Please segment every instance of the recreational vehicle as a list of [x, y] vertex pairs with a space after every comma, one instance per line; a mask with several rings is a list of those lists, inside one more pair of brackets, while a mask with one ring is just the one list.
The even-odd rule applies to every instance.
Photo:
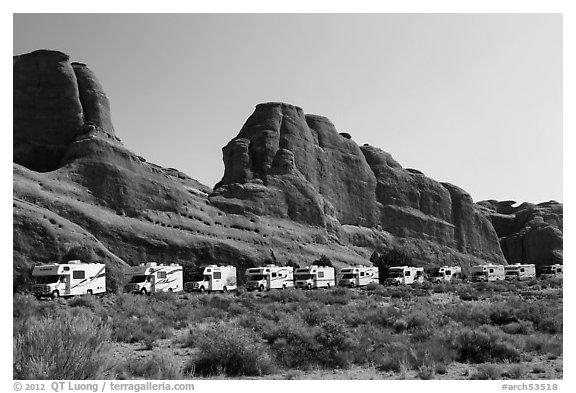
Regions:
[[480, 281], [497, 281], [505, 279], [505, 270], [503, 265], [494, 265], [488, 264], [486, 265], [482, 265], [472, 266], [470, 271], [471, 275], [471, 279], [473, 282]]
[[536, 274], [535, 265], [533, 264], [522, 264], [516, 263], [518, 264], [509, 265], [504, 267], [505, 271], [505, 280], [527, 280], [535, 278]]
[[293, 266], [285, 266], [267, 265], [260, 267], [246, 269], [246, 287], [248, 291], [257, 290], [261, 291], [273, 289], [285, 289], [294, 286], [293, 279]]
[[434, 283], [449, 282], [462, 279], [461, 267], [457, 266], [444, 266], [435, 268], [428, 277], [430, 281]]
[[307, 267], [297, 268], [294, 273], [294, 286], [297, 288], [309, 289], [324, 288], [329, 288], [335, 284], [335, 271], [334, 267], [312, 265]]
[[379, 284], [379, 275], [377, 267], [369, 266], [352, 266], [345, 268], [340, 271], [340, 278], [338, 282], [339, 286], [345, 287], [346, 286], [351, 288], [356, 287], [364, 286], [373, 283]]
[[153, 262], [131, 267], [128, 273], [129, 279], [128, 283], [125, 287], [125, 291], [132, 293], [149, 294], [161, 292], [177, 292], [183, 290], [183, 270], [181, 265], [175, 264], [166, 265], [162, 264], [159, 265]]
[[397, 285], [402, 284], [412, 284], [416, 282], [422, 283], [424, 279], [424, 269], [421, 267], [397, 266], [395, 267], [390, 267], [388, 271], [388, 276], [386, 280], [386, 284], [393, 284]]
[[236, 267], [232, 266], [227, 266], [209, 265], [204, 268], [202, 280], [185, 283], [185, 291], [194, 291], [205, 292], [220, 291], [224, 292], [237, 289], [237, 282]]
[[540, 278], [544, 279], [548, 278], [557, 277], [562, 278], [563, 276], [563, 265], [559, 264], [555, 264], [553, 265], [549, 265], [543, 266], [541, 271]]
[[105, 264], [93, 263], [83, 263], [79, 260], [72, 260], [65, 264], [54, 264], [38, 265], [34, 267], [32, 274], [35, 283], [32, 287], [32, 291], [36, 297], [54, 297], [78, 295], [89, 295], [103, 293], [106, 289]]

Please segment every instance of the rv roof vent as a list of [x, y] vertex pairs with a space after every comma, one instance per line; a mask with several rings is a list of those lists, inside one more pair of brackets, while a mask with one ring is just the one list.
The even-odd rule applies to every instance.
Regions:
[[153, 267], [157, 266], [157, 263], [155, 262], [149, 262], [148, 261], [147, 266]]
[[82, 262], [79, 260], [71, 260], [67, 262], [69, 263], [67, 264], [78, 264]]

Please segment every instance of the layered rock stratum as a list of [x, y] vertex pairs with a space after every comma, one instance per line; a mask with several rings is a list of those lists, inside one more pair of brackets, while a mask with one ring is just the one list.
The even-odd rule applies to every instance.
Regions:
[[[222, 149], [226, 173], [213, 190], [176, 169], [157, 166], [127, 149], [116, 135], [111, 118], [109, 101], [93, 72], [84, 64], [71, 62], [65, 53], [42, 50], [14, 57], [14, 196], [13, 209], [15, 282], [21, 282], [35, 263], [61, 261], [74, 246], [91, 250], [90, 258], [104, 261], [117, 278], [126, 266], [151, 261], [189, 266], [210, 263], [233, 264], [241, 269], [269, 262], [307, 264], [325, 254], [337, 266], [369, 263], [374, 250], [401, 249], [421, 266], [460, 264], [466, 270], [475, 263], [506, 263], [505, 257], [517, 258], [517, 240], [502, 240], [522, 235], [522, 244], [530, 244], [521, 258], [540, 259], [540, 243], [546, 243], [542, 256], [550, 252], [561, 258], [562, 204], [555, 204], [558, 231], [549, 234], [555, 241], [544, 241], [550, 230], [537, 225], [522, 233], [524, 212], [505, 213], [492, 202], [476, 205], [468, 193], [454, 185], [437, 182], [416, 170], [404, 168], [388, 153], [368, 145], [358, 146], [348, 133], [339, 133], [326, 117], [305, 114], [300, 107], [282, 103], [259, 104], [236, 136]], [[550, 224], [549, 214], [541, 219]]]

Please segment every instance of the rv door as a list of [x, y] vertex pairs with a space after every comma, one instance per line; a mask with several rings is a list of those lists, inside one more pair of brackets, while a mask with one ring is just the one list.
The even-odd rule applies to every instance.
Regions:
[[150, 286], [150, 293], [155, 293], [156, 291], [156, 287], [155, 289], [156, 283], [156, 276], [154, 275], [149, 275], [146, 280], [147, 284], [148, 282]]
[[71, 285], [71, 278], [70, 274], [66, 274], [61, 276], [60, 277], [60, 284], [64, 286], [60, 291], [60, 295], [68, 294], [70, 293]]

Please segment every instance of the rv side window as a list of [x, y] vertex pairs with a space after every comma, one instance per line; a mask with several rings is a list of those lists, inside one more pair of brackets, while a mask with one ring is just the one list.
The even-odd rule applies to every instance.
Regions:
[[365, 273], [364, 272], [360, 272], [360, 275], [361, 277], [364, 276]]
[[448, 270], [446, 271], [445, 272], [446, 275], [451, 275], [451, 271]]
[[558, 268], [557, 271], [557, 273], [562, 273], [562, 268]]
[[406, 271], [405, 274], [405, 276], [410, 276], [411, 274], [411, 272], [410, 271]]
[[493, 273], [494, 271], [495, 270], [491, 268], [490, 270], [489, 268], [489, 273]]
[[73, 271], [73, 279], [84, 279], [85, 277], [85, 271], [78, 270], [80, 271]]
[[323, 278], [324, 276], [324, 272], [318, 272], [318, 278]]
[[520, 272], [524, 272], [525, 270], [526, 269], [522, 268], [521, 267]]
[[271, 277], [273, 278], [277, 277], [277, 273], [276, 272], [272, 272], [274, 273], [271, 273]]
[[162, 271], [161, 272], [157, 272], [157, 278], [160, 279], [166, 279], [166, 272]]
[[216, 279], [221, 279], [221, 272], [214, 272], [213, 274], [213, 278]]

